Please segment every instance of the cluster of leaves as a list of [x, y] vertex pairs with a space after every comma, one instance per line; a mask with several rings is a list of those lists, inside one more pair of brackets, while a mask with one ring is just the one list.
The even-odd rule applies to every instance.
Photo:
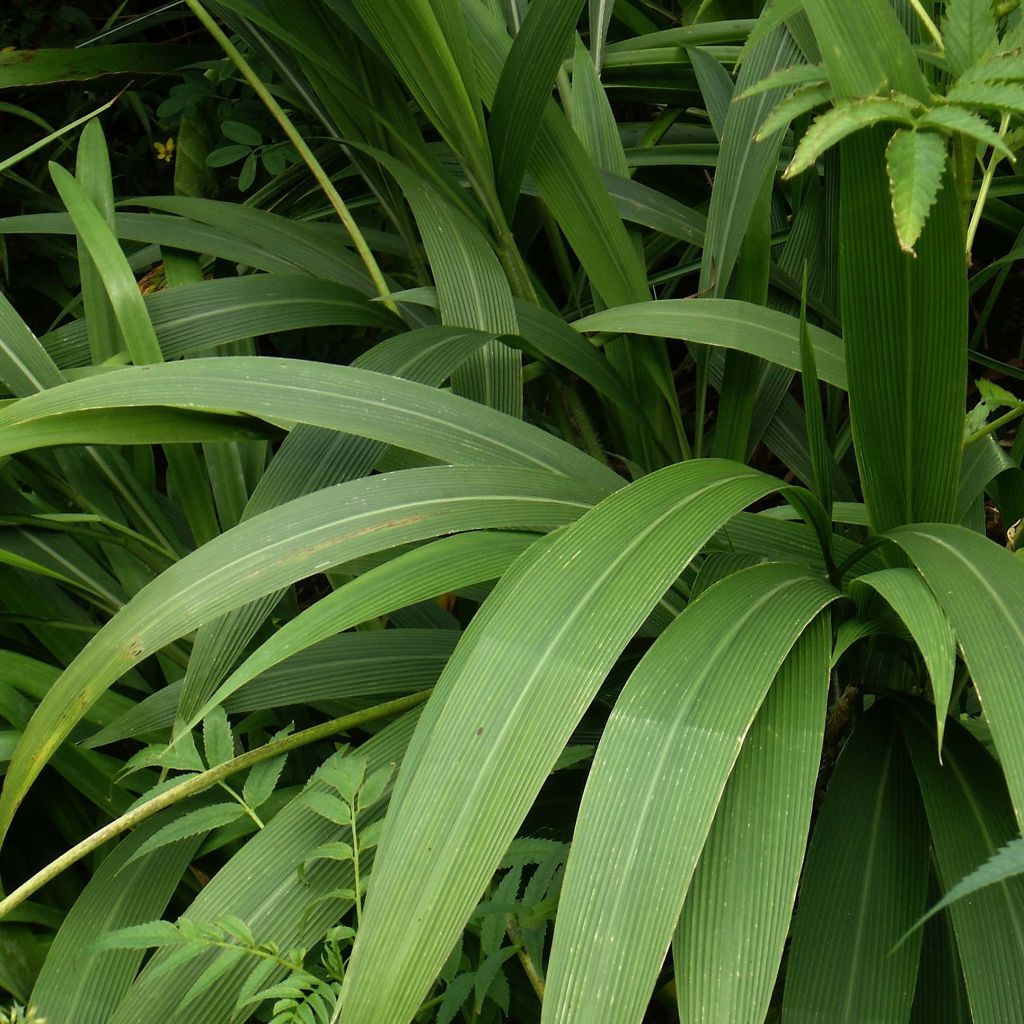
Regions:
[[[0, 236], [36, 255], [8, 260], [14, 301], [0, 296], [0, 753], [3, 759], [0, 987], [50, 1021], [356, 1024], [638, 1022], [646, 1016], [750, 1024], [771, 1020], [1024, 1020], [1018, 827], [1024, 819], [1024, 566], [1013, 525], [1024, 517], [1020, 320], [1010, 297], [1024, 224], [1024, 188], [1004, 162], [1018, 151], [1020, 5], [956, 0], [938, 6], [885, 0], [731, 0], [663, 8], [618, 0], [539, 0], [504, 8], [478, 0], [192, 1], [183, 43], [138, 46], [136, 21], [82, 49], [0, 57], [0, 83], [24, 90], [113, 75], [82, 126], [64, 118], [19, 143], [2, 187], [33, 200], [0, 221]], [[150, 75], [141, 108], [164, 152], [156, 183], [136, 180], [121, 142], [128, 75]], [[245, 204], [226, 199], [227, 168], [237, 169]]]

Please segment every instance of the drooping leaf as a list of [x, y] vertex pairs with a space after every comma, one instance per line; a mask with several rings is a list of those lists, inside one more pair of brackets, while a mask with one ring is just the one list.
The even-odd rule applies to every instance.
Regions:
[[912, 254], [941, 187], [946, 161], [946, 146], [942, 137], [936, 133], [901, 129], [894, 133], [886, 149], [886, 158], [895, 227], [901, 249]]

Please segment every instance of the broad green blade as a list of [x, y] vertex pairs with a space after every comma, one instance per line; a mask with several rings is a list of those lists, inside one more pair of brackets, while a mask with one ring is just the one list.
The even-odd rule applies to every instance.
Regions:
[[206, 622], [267, 593], [346, 560], [436, 535], [491, 526], [547, 531], [572, 521], [600, 496], [592, 490], [547, 473], [537, 471], [442, 467], [393, 473], [325, 489], [243, 522], [173, 565], [143, 590], [98, 632], [49, 691], [27, 727], [10, 766], [0, 798], [0, 831], [4, 831], [28, 787], [92, 702], [134, 664]]
[[[715, 297], [724, 296], [734, 270], [737, 257], [756, 205], [768, 181], [773, 180], [786, 125], [782, 125], [766, 140], [754, 143], [754, 135], [769, 111], [789, 91], [784, 87], [748, 99], [734, 100], [729, 106], [708, 214], [707, 234], [701, 262], [700, 292]], [[782, 29], [778, 29], [755, 48], [742, 65], [736, 84], [736, 95], [740, 96], [749, 86], [778, 70], [796, 63], [800, 55], [791, 37]]]
[[477, 189], [491, 185], [491, 160], [484, 130], [482, 109], [475, 100], [475, 90], [466, 78], [476, 78], [462, 60], [467, 49], [459, 38], [455, 23], [463, 19], [457, 0], [447, 0], [433, 4], [428, 0], [372, 0], [355, 0], [354, 6], [423, 111], [463, 163], [471, 177], [471, 184]]
[[[934, 753], [935, 738], [927, 706], [913, 705], [900, 715], [927, 812], [940, 883], [947, 890], [992, 855], [1016, 833], [1011, 803], [999, 766], [985, 750], [964, 728], [954, 722], [948, 729], [944, 749], [944, 765], [940, 765]], [[946, 911], [952, 918], [974, 1024], [992, 1024], [1024, 1018], [1024, 976], [1019, 968], [1024, 959], [1024, 878], [1007, 878], [973, 894], [972, 899], [953, 902]]]
[[[583, 265], [594, 289], [607, 304], [618, 304], [640, 301], [648, 297], [647, 275], [636, 248], [629, 238], [612, 201], [596, 170], [562, 112], [551, 99], [547, 105], [539, 127], [528, 168], [544, 200]], [[476, 52], [479, 83], [484, 102], [488, 103], [494, 95], [511, 43], [504, 25], [487, 5], [471, 0], [463, 0], [467, 26]]]
[[98, 427], [116, 410], [154, 406], [239, 412], [284, 422], [297, 421], [379, 440], [451, 462], [529, 466], [616, 486], [621, 478], [581, 452], [537, 428], [468, 401], [416, 383], [357, 368], [259, 357], [193, 359], [147, 367], [129, 367], [101, 377], [80, 380], [19, 401], [0, 411], [0, 454], [9, 454], [43, 444], [72, 444], [81, 442], [82, 421], [64, 431], [70, 412], [101, 411], [103, 416], [93, 418]]
[[[422, 178], [394, 159], [378, 153], [378, 157], [397, 179], [413, 211], [435, 279], [442, 322], [449, 327], [471, 328], [499, 335], [518, 333], [518, 323], [509, 283], [498, 259], [485, 236], [474, 223]], [[494, 339], [453, 375], [453, 385], [456, 391], [479, 403], [515, 416], [522, 416], [522, 391], [521, 358], [519, 353]]]
[[651, 474], [611, 496], [573, 527], [531, 549], [502, 579], [471, 623], [437, 687], [398, 783], [379, 851], [375, 875], [345, 983], [346, 1024], [406, 1024], [439, 971], [487, 881], [604, 676], [666, 589], [711, 535], [745, 505], [775, 488], [775, 482], [743, 466], [711, 460], [684, 463]]
[[[801, 369], [798, 318], [778, 311], [732, 299], [669, 299], [621, 306], [593, 314], [575, 322], [572, 326], [583, 332], [624, 332], [690, 341], [749, 353], [794, 370]], [[845, 390], [847, 383], [842, 340], [821, 328], [810, 326], [809, 331], [814, 350], [816, 366], [820, 379]]]
[[0, 51], [0, 89], [51, 84], [61, 82], [81, 81], [112, 74], [162, 74], [182, 69], [199, 61], [218, 58], [221, 53], [209, 47], [147, 42], [134, 44], [102, 45], [61, 49], [20, 50], [11, 48]]
[[828, 73], [830, 83], [837, 98], [863, 97], [894, 90], [925, 102], [928, 97], [927, 86], [909, 39], [888, 0], [860, 0], [855, 5], [842, 0], [803, 0], [802, 5], [812, 27]]
[[952, 688], [956, 656], [956, 638], [948, 619], [928, 586], [917, 571], [893, 568], [860, 576], [850, 583], [851, 596], [863, 595], [865, 587], [874, 590], [886, 601], [903, 621], [913, 637], [922, 655], [930, 677], [934, 702], [940, 758], [942, 741]]
[[[948, 914], [941, 914], [930, 919], [924, 926], [920, 966], [910, 1024], [973, 1024], [971, 1016], [955, 934]], [[942, 892], [935, 874], [934, 857], [929, 882], [928, 903], [936, 902]]]
[[[387, 447], [378, 441], [302, 424], [289, 434], [254, 490], [241, 518], [247, 518], [317, 489], [370, 474]], [[389, 338], [355, 360], [353, 365], [435, 386], [441, 384], [461, 362], [491, 340], [491, 335], [440, 327], [430, 327]], [[188, 719], [212, 694], [282, 595], [271, 593], [198, 631], [181, 693], [180, 714]]]
[[[360, 630], [330, 636], [288, 655], [237, 689], [223, 704], [229, 715], [280, 707], [312, 705], [335, 717], [400, 695], [426, 689], [435, 684], [461, 634], [459, 630], [390, 628], [381, 630]], [[165, 733], [173, 726], [181, 687], [180, 680], [155, 692], [82, 743], [86, 747], [100, 747], [128, 738], [138, 738], [148, 733]]]
[[[808, 622], [839, 594], [828, 584], [797, 567], [768, 563], [731, 575], [688, 606], [660, 636], [629, 679], [617, 701], [598, 748], [579, 813], [561, 895], [545, 989], [544, 1023], [565, 1024], [601, 1019], [609, 1024], [640, 1024], [681, 911], [688, 886], [743, 739], [780, 666]], [[684, 958], [701, 954], [685, 943], [679, 951]]]
[[46, 351], [4, 295], [0, 293], [0, 379], [14, 396], [24, 397], [65, 382], [63, 376]]
[[1024, 874], [1024, 839], [1018, 836], [1008, 842], [998, 850], [986, 861], [957, 883], [928, 911], [930, 916], [955, 902], [987, 887]]
[[909, 758], [898, 726], [885, 704], [876, 704], [857, 725], [837, 762], [813, 832], [803, 876], [786, 975], [782, 1024], [862, 1024], [868, 1020], [896, 1024], [908, 1021], [914, 994], [920, 946], [920, 931], [894, 951], [897, 941], [920, 915], [925, 899], [928, 873], [927, 826]]
[[498, 195], [509, 221], [513, 215], [542, 117], [550, 98], [556, 75], [570, 43], [584, 0], [548, 0], [530, 5], [502, 68], [492, 102], [488, 130], [493, 157]]
[[893, 229], [884, 156], [887, 131], [875, 127], [848, 140], [841, 145], [840, 247], [844, 329], [853, 432], [864, 493], [874, 529], [881, 531], [905, 522], [952, 521], [958, 489], [966, 382], [967, 296], [961, 213], [950, 171], [946, 169], [938, 199], [917, 242], [917, 258], [901, 252]]
[[[77, 240], [77, 248], [83, 307], [83, 315], [88, 334], [89, 361], [96, 366], [125, 348], [114, 310], [85, 240], [80, 234]], [[76, 178], [109, 228], [113, 228], [114, 210], [114, 198], [110, 162], [103, 131], [98, 120], [93, 120], [83, 129], [79, 142], [76, 164]]]
[[113, 232], [100, 211], [81, 185], [59, 165], [50, 164], [52, 178], [102, 281], [131, 359], [137, 364], [162, 362], [162, 354], [135, 278]]
[[[360, 292], [330, 280], [289, 273], [273, 273], [211, 280], [156, 292], [145, 297], [144, 302], [165, 359], [202, 352], [221, 344], [261, 334], [306, 327], [348, 325], [400, 329], [400, 322], [381, 305], [367, 300]], [[86, 366], [90, 360], [85, 321], [77, 321], [58, 328], [40, 340], [58, 366], [64, 368]]]
[[817, 779], [829, 675], [831, 631], [828, 616], [821, 616], [809, 626], [784, 662], [746, 738], [724, 792], [690, 886], [674, 939], [674, 956], [681, 1021], [685, 1024], [740, 1024], [765, 1018], [788, 931], [806, 846], [815, 784]]
[[438, 540], [414, 549], [364, 573], [288, 621], [252, 653], [223, 683], [202, 707], [193, 712], [183, 728], [190, 729], [216, 706], [236, 691], [284, 660], [329, 636], [395, 610], [460, 588], [500, 577], [510, 564], [536, 540], [536, 535], [479, 531]]
[[1020, 667], [1024, 662], [1024, 560], [980, 535], [960, 526], [931, 525], [900, 528], [890, 534], [916, 565], [951, 622], [985, 711], [1000, 757], [1018, 823], [1024, 822], [1024, 747], [1019, 740], [1024, 736], [1024, 699], [1020, 685]]

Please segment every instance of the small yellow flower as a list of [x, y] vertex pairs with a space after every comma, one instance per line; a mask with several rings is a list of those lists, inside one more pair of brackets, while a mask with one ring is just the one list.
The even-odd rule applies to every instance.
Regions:
[[158, 160], [169, 163], [173, 161], [175, 149], [175, 142], [173, 138], [168, 138], [165, 143], [158, 142], [154, 143], [154, 147], [156, 154]]

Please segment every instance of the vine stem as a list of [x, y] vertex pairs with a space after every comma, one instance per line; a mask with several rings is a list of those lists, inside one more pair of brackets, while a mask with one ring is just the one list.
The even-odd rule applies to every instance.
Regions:
[[375, 258], [350, 211], [325, 170], [283, 109], [240, 52], [198, 0], [186, 0], [190, 9], [214, 38], [268, 110], [303, 160], [327, 198], [348, 233], [378, 292], [384, 305], [393, 312], [398, 313], [397, 306]]
[[0, 920], [62, 872], [112, 839], [137, 826], [155, 814], [219, 783], [224, 779], [259, 763], [317, 741], [380, 719], [400, 714], [423, 703], [432, 692], [431, 688], [311, 727], [247, 752], [191, 777], [139, 805], [79, 842], [38, 872], [0, 901]]

